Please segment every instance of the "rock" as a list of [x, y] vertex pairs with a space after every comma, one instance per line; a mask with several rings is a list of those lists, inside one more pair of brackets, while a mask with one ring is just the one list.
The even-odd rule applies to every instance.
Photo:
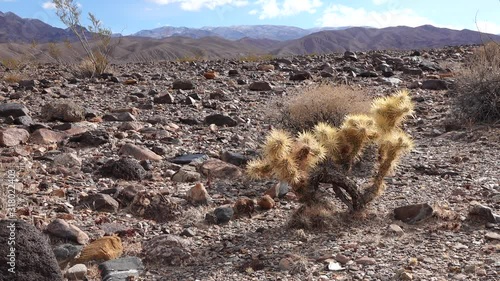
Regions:
[[193, 82], [189, 80], [181, 79], [177, 79], [179, 80], [175, 80], [172, 85], [172, 89], [177, 90], [175, 89], [186, 90], [191, 90], [195, 88], [195, 86]]
[[172, 181], [177, 182], [195, 182], [200, 181], [201, 177], [201, 175], [197, 172], [196, 171], [194, 167], [190, 166], [184, 166], [171, 177]]
[[471, 202], [472, 207], [469, 212], [469, 214], [474, 216], [478, 216], [483, 219], [490, 223], [500, 223], [500, 215], [497, 215], [493, 213], [492, 209], [486, 206], [480, 204], [476, 202]]
[[448, 86], [446, 81], [445, 80], [435, 79], [432, 79], [428, 80], [424, 80], [422, 84], [421, 89], [436, 90], [448, 90]]
[[[47, 241], [40, 231], [33, 226], [21, 220], [0, 220], [0, 260], [2, 271], [0, 278], [2, 280], [31, 281], [35, 280], [40, 281], [63, 281], [62, 274], [54, 254]], [[11, 243], [15, 240], [15, 244]]]
[[494, 240], [500, 240], [500, 234], [498, 233], [493, 232], [489, 232], [485, 234], [485, 238], [487, 239]]
[[309, 72], [305, 71], [299, 71], [292, 74], [291, 74], [289, 79], [292, 81], [301, 81], [305, 80], [313, 78], [312, 77], [312, 76]]
[[205, 117], [205, 123], [208, 124], [214, 124], [218, 126], [224, 126], [233, 127], [238, 125], [238, 122], [232, 118], [226, 115], [220, 114], [214, 114]]
[[123, 248], [121, 239], [117, 236], [105, 236], [90, 243], [89, 245], [85, 246], [80, 255], [73, 263], [86, 263], [92, 261], [105, 261], [115, 259], [121, 256], [123, 252]]
[[85, 110], [81, 106], [76, 104], [72, 102], [61, 102], [59, 103], [49, 103], [42, 106], [41, 112], [42, 118], [48, 121], [52, 121], [56, 120], [66, 122], [77, 122], [85, 120]]
[[241, 154], [227, 151], [224, 151], [221, 155], [221, 160], [228, 163], [232, 164], [236, 166], [245, 166], [249, 160], [248, 157], [245, 156]]
[[196, 234], [195, 230], [192, 228], [187, 228], [183, 230], [180, 235], [182, 236], [189, 237], [194, 237]]
[[262, 71], [270, 72], [271, 71], [275, 70], [275, 66], [271, 64], [261, 64], [257, 66], [257, 70]]
[[215, 79], [216, 77], [216, 73], [214, 71], [210, 71], [205, 73], [204, 74], [203, 76], [208, 80]]
[[342, 264], [347, 264], [350, 260], [349, 258], [342, 254], [338, 254], [335, 256], [335, 260]]
[[207, 190], [206, 189], [202, 183], [197, 183], [189, 190], [186, 196], [187, 200], [192, 203], [195, 204], [208, 204], [210, 197]]
[[186, 155], [181, 155], [171, 159], [169, 159], [169, 162], [176, 164], [183, 165], [189, 164], [194, 161], [197, 162], [202, 162], [208, 159], [208, 155], [204, 154], [184, 154]]
[[139, 277], [144, 270], [144, 266], [141, 260], [137, 257], [125, 257], [117, 259], [108, 261], [99, 264], [98, 268], [101, 273], [102, 280], [106, 281], [135, 280], [134, 276], [135, 277]]
[[403, 81], [400, 79], [391, 77], [389, 78], [382, 77], [378, 81], [383, 83], [384, 84], [391, 86], [398, 86]]
[[290, 186], [285, 182], [279, 181], [281, 182], [279, 182], [270, 188], [264, 193], [272, 198], [283, 198], [290, 190]]
[[137, 160], [128, 158], [122, 158], [118, 160], [110, 160], [103, 165], [100, 170], [101, 174], [106, 177], [111, 177], [128, 180], [140, 180], [144, 179], [146, 175], [146, 171], [140, 164]]
[[13, 128], [5, 128], [7, 129], [0, 130], [0, 146], [4, 147], [8, 147], [15, 146], [21, 144], [23, 144], [27, 142], [30, 136], [28, 131], [23, 129]]
[[115, 213], [118, 211], [119, 207], [119, 203], [114, 198], [107, 194], [97, 193], [99, 194], [90, 195], [84, 198], [80, 201], [79, 205], [84, 208], [89, 208], [96, 211], [103, 212], [108, 212]]
[[160, 96], [154, 98], [154, 103], [159, 104], [173, 104], [175, 100], [174, 101], [174, 97], [169, 93], [167, 93]]
[[233, 207], [234, 212], [236, 217], [239, 218], [243, 216], [247, 216], [251, 219], [252, 214], [255, 210], [255, 205], [254, 201], [248, 198], [239, 198], [235, 203]]
[[360, 77], [370, 78], [368, 77], [378, 77], [378, 74], [374, 71], [364, 71], [359, 74]]
[[261, 208], [265, 210], [269, 210], [275, 207], [275, 202], [272, 197], [268, 195], [264, 195], [259, 199], [258, 204]]
[[332, 271], [340, 271], [345, 269], [345, 268], [341, 266], [339, 262], [338, 262], [334, 260], [328, 259], [324, 262], [327, 262], [327, 270]]
[[232, 207], [230, 206], [221, 206], [223, 207], [219, 207], [214, 210], [214, 214], [216, 218], [216, 223], [218, 224], [222, 224], [227, 223], [230, 221], [234, 214], [234, 211]]
[[399, 236], [400, 236], [404, 235], [404, 231], [403, 230], [400, 226], [395, 224], [391, 224], [389, 227], [390, 232], [394, 233]]
[[74, 167], [80, 167], [82, 164], [82, 160], [74, 153], [64, 153], [57, 155], [54, 159], [53, 166], [60, 166], [69, 168]]
[[94, 130], [92, 131], [88, 131], [70, 138], [69, 141], [74, 142], [78, 142], [83, 145], [90, 146], [99, 146], [110, 142], [110, 137], [109, 133], [103, 130]]
[[421, 69], [417, 68], [404, 68], [403, 70], [403, 74], [405, 74], [415, 76], [421, 76], [423, 75], [423, 71]]
[[78, 243], [82, 245], [86, 244], [89, 240], [89, 236], [84, 232], [77, 227], [73, 225], [69, 224], [64, 220], [60, 219], [55, 219], [46, 227], [45, 232], [57, 237], [64, 239], [70, 240]]
[[0, 117], [7, 117], [11, 116], [15, 118], [17, 117], [24, 116], [28, 116], [29, 114], [29, 110], [24, 105], [16, 103], [3, 103], [1, 104], [0, 105]]
[[120, 149], [118, 153], [119, 155], [130, 156], [131, 156], [138, 160], [146, 160], [157, 161], [161, 161], [163, 158], [150, 150], [146, 148], [139, 147], [133, 144], [128, 143], [123, 145]]
[[34, 124], [35, 124], [33, 120], [30, 116], [19, 116], [14, 119], [14, 124], [18, 125], [22, 125], [23, 126], [28, 127]]
[[364, 256], [363, 257], [356, 259], [356, 261], [355, 262], [362, 265], [372, 265], [376, 264], [376, 260], [373, 258], [368, 257]]
[[208, 177], [223, 179], [234, 179], [239, 178], [242, 174], [241, 169], [234, 165], [217, 159], [209, 159], [202, 164], [200, 168], [201, 172]]
[[156, 236], [149, 240], [143, 241], [142, 246], [142, 251], [146, 259], [144, 260], [154, 262], [161, 261], [163, 264], [177, 266], [181, 265], [191, 258], [192, 254], [190, 249], [191, 243], [190, 241], [179, 236], [168, 234]]
[[239, 74], [238, 70], [232, 69], [233, 70], [229, 70], [228, 73], [229, 76], [238, 76]]
[[430, 217], [433, 215], [433, 208], [429, 204], [425, 203], [423, 204], [419, 204], [403, 206], [398, 208], [394, 209], [395, 219], [400, 220], [406, 223], [410, 224], [414, 224]]
[[132, 113], [128, 112], [117, 112], [119, 113], [107, 114], [102, 117], [103, 122], [104, 121], [111, 121], [109, 122], [115, 121], [119, 122], [136, 121], [136, 118]]
[[175, 220], [185, 211], [182, 199], [174, 197], [174, 198], [167, 197], [157, 192], [147, 191], [142, 191], [137, 193], [129, 207], [130, 212], [135, 215], [161, 223], [167, 222]]
[[69, 262], [73, 260], [76, 256], [78, 256], [83, 248], [82, 246], [79, 246], [71, 244], [62, 244], [53, 249], [54, 254], [58, 262], [61, 269], [61, 270], [65, 269]]
[[344, 54], [344, 59], [352, 61], [356, 61], [358, 60], [357, 55], [353, 52], [349, 51], [345, 51]]
[[252, 83], [249, 85], [249, 90], [254, 91], [268, 91], [272, 90], [272, 86], [268, 83], [270, 82], [261, 81], [257, 81]]
[[131, 122], [125, 122], [121, 124], [118, 128], [119, 130], [126, 131], [139, 131], [144, 128], [144, 125], [139, 122], [135, 122], [133, 121]]
[[61, 141], [67, 136], [63, 133], [57, 132], [47, 129], [39, 129], [32, 133], [29, 139], [29, 142], [33, 144], [45, 145], [50, 144], [56, 143]]
[[68, 280], [84, 280], [87, 273], [87, 267], [83, 264], [75, 264], [66, 271], [65, 276]]

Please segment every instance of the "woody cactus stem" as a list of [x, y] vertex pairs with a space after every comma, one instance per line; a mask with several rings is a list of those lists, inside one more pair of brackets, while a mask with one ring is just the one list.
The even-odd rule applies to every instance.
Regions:
[[[383, 193], [385, 187], [384, 179], [395, 167], [401, 156], [411, 150], [413, 145], [411, 138], [400, 128], [406, 117], [413, 113], [413, 104], [407, 91], [400, 91], [394, 95], [374, 100], [370, 115], [348, 115], [339, 129], [324, 123], [319, 123], [312, 132], [304, 132], [293, 138], [289, 133], [279, 130], [272, 131], [267, 138], [263, 148], [263, 154], [261, 158], [250, 162], [247, 168], [249, 175], [255, 178], [268, 178], [273, 177], [288, 182], [304, 203], [313, 203], [318, 201], [317, 192], [321, 183], [330, 184], [337, 197], [352, 210], [361, 210], [370, 202]], [[360, 188], [354, 179], [349, 177], [354, 163], [360, 159], [365, 147], [370, 144], [378, 145], [378, 157], [371, 185], [365, 189]]]

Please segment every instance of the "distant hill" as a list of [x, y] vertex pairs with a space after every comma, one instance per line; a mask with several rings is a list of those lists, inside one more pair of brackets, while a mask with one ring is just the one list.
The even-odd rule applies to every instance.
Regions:
[[[354, 27], [306, 29], [286, 26], [259, 25], [257, 26], [208, 27], [197, 29], [182, 27], [166, 27], [140, 32], [141, 36], [123, 36], [115, 33], [113, 40], [115, 47], [113, 58], [115, 62], [126, 62], [210, 58], [232, 58], [253, 55], [271, 54], [279, 56], [306, 54], [319, 54], [335, 52], [392, 49], [412, 49], [435, 48], [453, 45], [479, 44], [492, 39], [500, 42], [500, 36], [469, 30], [454, 30], [426, 25], [414, 28], [402, 26], [378, 29], [367, 27]], [[76, 40], [69, 30], [54, 27], [35, 19], [23, 19], [12, 13], [0, 13], [0, 58], [7, 57], [28, 56], [44, 61], [50, 61], [48, 42], [61, 42], [57, 45], [62, 61], [67, 62], [83, 57], [84, 52], [78, 42], [72, 43], [73, 47], [69, 50], [63, 42], [65, 39]], [[34, 39], [38, 44], [35, 50], [30, 44]], [[295, 38], [284, 41], [285, 38]]]
[[13, 42], [24, 42], [26, 43], [34, 41], [38, 43], [53, 42], [61, 41], [67, 39], [75, 39], [73, 34], [69, 30], [53, 27], [37, 19], [28, 19], [22, 18], [11, 12], [4, 13], [0, 12], [0, 43]]
[[334, 52], [375, 50], [394, 49], [410, 49], [433, 48], [455, 45], [480, 44], [485, 41], [493, 40], [500, 41], [500, 36], [489, 34], [484, 34], [476, 31], [468, 30], [455, 30], [444, 28], [439, 28], [429, 25], [425, 25], [414, 28], [403, 26], [383, 28], [382, 29], [358, 27], [349, 28], [344, 30], [328, 31], [323, 31], [311, 34], [298, 39], [279, 43], [279, 47], [270, 51], [274, 55], [289, 55], [317, 53], [318, 54]]
[[326, 30], [339, 30], [349, 28], [347, 27], [326, 27], [306, 29], [291, 26], [269, 25], [239, 25], [241, 26], [218, 27], [186, 28], [188, 27], [171, 27], [169, 26], [157, 28], [149, 30], [142, 30], [132, 35], [134, 36], [149, 37], [159, 39], [174, 36], [180, 36], [194, 38], [199, 38], [207, 36], [218, 36], [230, 40], [239, 40], [245, 38], [262, 39], [266, 39], [278, 41], [283, 41], [297, 39], [315, 32]]

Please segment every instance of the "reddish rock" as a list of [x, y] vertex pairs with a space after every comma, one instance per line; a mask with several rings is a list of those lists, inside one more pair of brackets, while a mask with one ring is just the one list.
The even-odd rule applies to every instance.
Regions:
[[196, 183], [188, 192], [186, 198], [187, 196], [187, 200], [195, 204], [207, 204], [210, 198], [208, 192], [202, 183]]
[[267, 210], [274, 208], [275, 204], [275, 201], [268, 195], [264, 195], [259, 199], [258, 204], [262, 209]]
[[13, 128], [8, 128], [0, 131], [0, 146], [9, 147], [18, 145], [22, 143], [26, 143], [28, 141], [29, 137], [29, 132], [23, 129]]
[[232, 179], [239, 178], [242, 174], [241, 169], [236, 166], [217, 159], [209, 159], [202, 164], [201, 168], [201, 172], [205, 175], [209, 177], [224, 179]]
[[138, 160], [142, 160], [161, 161], [162, 157], [158, 155], [149, 149], [140, 147], [133, 144], [127, 143], [122, 146], [118, 153], [120, 155], [131, 156]]
[[47, 129], [39, 129], [34, 132], [31, 135], [29, 139], [30, 143], [43, 145], [56, 143], [64, 139], [67, 136], [63, 133], [57, 132]]

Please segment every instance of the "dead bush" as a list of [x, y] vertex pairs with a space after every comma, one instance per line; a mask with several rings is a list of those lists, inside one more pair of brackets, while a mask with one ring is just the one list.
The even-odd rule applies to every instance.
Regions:
[[17, 72], [7, 72], [9, 73], [5, 73], [4, 77], [3, 75], [3, 80], [8, 83], [17, 83], [22, 80], [25, 79], [23, 75], [21, 73]]
[[454, 89], [455, 99], [453, 110], [455, 116], [462, 120], [479, 123], [494, 123], [500, 121], [500, 43], [491, 42], [477, 48], [475, 53], [468, 62], [457, 78], [456, 84]]
[[370, 100], [365, 92], [346, 85], [336, 86], [325, 84], [306, 89], [295, 95], [288, 101], [281, 105], [278, 120], [281, 125], [286, 129], [297, 132], [309, 129], [313, 127], [320, 122], [325, 122], [335, 126], [340, 126], [346, 115], [351, 114], [355, 114], [368, 113], [370, 106]]

